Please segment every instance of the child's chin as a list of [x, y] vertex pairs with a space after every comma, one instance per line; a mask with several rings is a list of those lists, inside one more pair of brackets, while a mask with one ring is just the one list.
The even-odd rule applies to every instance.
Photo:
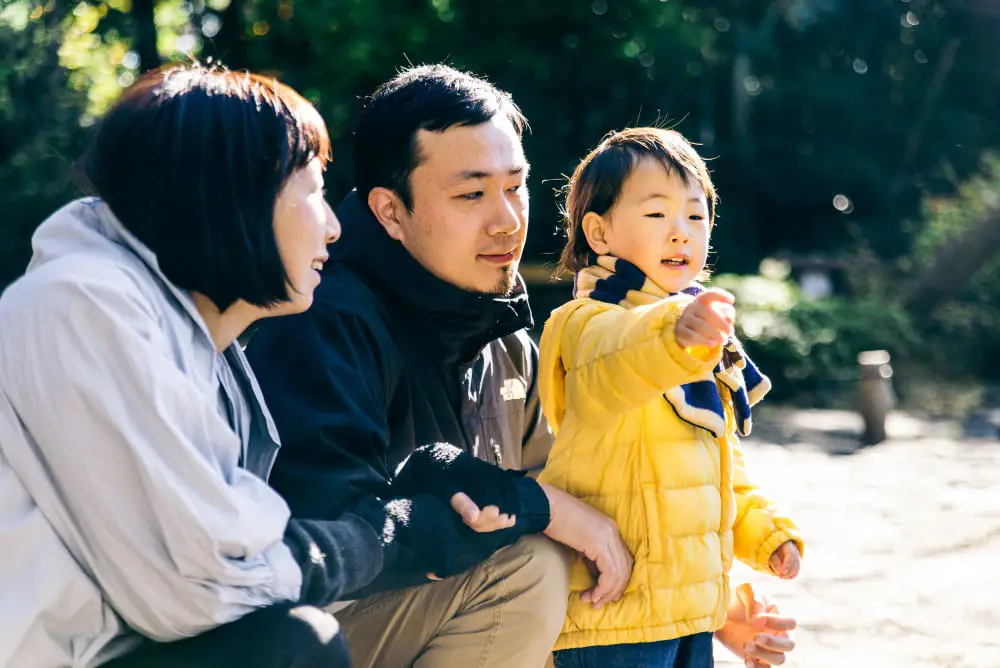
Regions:
[[690, 286], [694, 278], [689, 271], [684, 271], [664, 269], [659, 272], [655, 280], [664, 291], [671, 293], [676, 293]]

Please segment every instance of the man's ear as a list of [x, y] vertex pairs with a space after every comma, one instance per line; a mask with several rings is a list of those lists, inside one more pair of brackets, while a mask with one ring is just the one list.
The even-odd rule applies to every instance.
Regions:
[[604, 255], [609, 253], [608, 236], [608, 220], [592, 211], [585, 214], [581, 224], [582, 230], [592, 251], [599, 255]]
[[406, 211], [406, 207], [395, 191], [384, 187], [375, 187], [368, 193], [368, 205], [371, 211], [390, 237], [397, 241], [403, 242], [404, 228], [401, 222]]

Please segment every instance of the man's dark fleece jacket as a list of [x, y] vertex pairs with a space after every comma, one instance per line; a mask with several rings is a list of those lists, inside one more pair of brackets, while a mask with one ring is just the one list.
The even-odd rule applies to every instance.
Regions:
[[[269, 483], [287, 500], [294, 517], [325, 521], [357, 516], [368, 519], [385, 543], [381, 576], [362, 590], [342, 592], [341, 598], [358, 598], [380, 591], [426, 582], [428, 572], [442, 577], [464, 571], [525, 534], [542, 532], [550, 520], [547, 499], [536, 482], [522, 473], [541, 468], [551, 445], [551, 433], [541, 413], [536, 380], [537, 350], [526, 330], [532, 323], [526, 292], [520, 277], [512, 295], [502, 297], [465, 291], [433, 276], [385, 231], [354, 192], [336, 210], [343, 229], [342, 239], [330, 247], [331, 257], [311, 308], [303, 314], [266, 321], [251, 338], [247, 352], [282, 441]], [[443, 441], [501, 468], [481, 466], [501, 478], [484, 477], [465, 469], [448, 485], [439, 477], [395, 472], [417, 448]], [[448, 496], [459, 488], [482, 506], [493, 503], [518, 516], [514, 528], [480, 534], [468, 528], [448, 504]], [[387, 537], [378, 524], [387, 512], [406, 530]]]

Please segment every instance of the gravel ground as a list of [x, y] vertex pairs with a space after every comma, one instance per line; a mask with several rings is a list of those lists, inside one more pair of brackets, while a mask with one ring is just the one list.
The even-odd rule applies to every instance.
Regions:
[[[750, 474], [780, 503], [788, 508], [806, 535], [807, 544], [803, 570], [798, 581], [786, 582], [752, 572], [741, 565], [734, 570], [734, 580], [748, 579], [798, 618], [800, 627], [795, 636], [798, 646], [786, 665], [812, 668], [845, 667], [858, 668], [1000, 668], [1000, 495], [1000, 442], [992, 438], [962, 439], [956, 428], [899, 414], [889, 416], [890, 441], [862, 450], [855, 446], [861, 423], [854, 414], [834, 411], [774, 410], [764, 413], [746, 447]], [[719, 666], [743, 665], [718, 648]]]

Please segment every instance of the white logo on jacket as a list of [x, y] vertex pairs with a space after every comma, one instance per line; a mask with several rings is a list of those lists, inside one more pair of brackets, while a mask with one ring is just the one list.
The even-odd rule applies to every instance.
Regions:
[[509, 378], [504, 381], [500, 389], [500, 393], [503, 401], [524, 400], [526, 397], [526, 387], [524, 381], [519, 378]]

